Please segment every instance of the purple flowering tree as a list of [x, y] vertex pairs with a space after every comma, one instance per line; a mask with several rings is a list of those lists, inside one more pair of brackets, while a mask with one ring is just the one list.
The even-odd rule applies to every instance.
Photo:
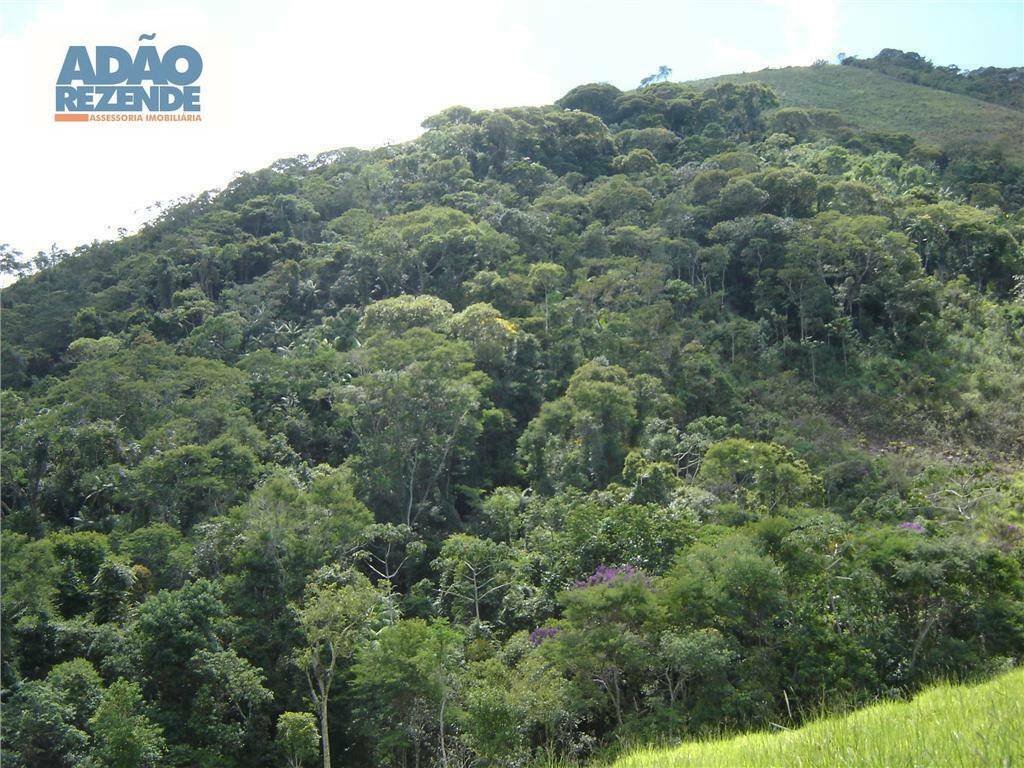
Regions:
[[562, 631], [557, 627], [538, 627], [531, 632], [529, 636], [530, 643], [535, 647], [540, 645], [546, 640], [550, 639], [558, 635]]
[[572, 586], [577, 589], [632, 580], [639, 578], [647, 582], [648, 578], [643, 572], [629, 564], [620, 566], [599, 565], [591, 575], [584, 579], [575, 581]]
[[926, 529], [919, 523], [911, 521], [905, 521], [897, 524], [898, 529], [904, 530], [915, 533], [925, 533]]

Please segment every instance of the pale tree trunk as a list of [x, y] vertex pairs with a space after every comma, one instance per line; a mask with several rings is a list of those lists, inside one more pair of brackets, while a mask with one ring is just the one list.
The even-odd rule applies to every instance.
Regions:
[[474, 606], [477, 628], [479, 629], [481, 622], [479, 588], [478, 581], [475, 569], [473, 569]]
[[331, 768], [330, 743], [328, 722], [328, 704], [327, 693], [321, 687], [320, 708], [321, 731], [322, 743], [323, 764], [324, 768]]
[[448, 764], [445, 740], [445, 722], [444, 718], [445, 714], [445, 709], [447, 701], [447, 696], [443, 694], [440, 708], [439, 719], [440, 745], [441, 758], [443, 767], [447, 768]]
[[312, 700], [318, 706], [320, 723], [322, 754], [323, 758], [323, 768], [331, 768], [328, 703], [331, 681], [336, 661], [336, 654], [332, 644], [331, 649], [331, 662], [329, 667], [317, 669], [306, 669], [306, 675]]
[[617, 725], [621, 727], [623, 723], [621, 697], [621, 690], [619, 682], [619, 676], [617, 670], [612, 670], [612, 686], [610, 691], [612, 695]]

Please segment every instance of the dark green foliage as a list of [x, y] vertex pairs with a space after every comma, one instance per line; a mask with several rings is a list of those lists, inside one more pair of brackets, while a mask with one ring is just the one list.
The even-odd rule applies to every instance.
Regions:
[[103, 698], [89, 724], [94, 735], [94, 742], [91, 752], [96, 764], [105, 768], [155, 768], [161, 764], [166, 745], [160, 728], [154, 725], [140, 709], [144, 705], [138, 684], [121, 680], [114, 683], [104, 692]]
[[73, 768], [83, 759], [89, 735], [73, 724], [76, 712], [73, 703], [66, 700], [65, 696], [48, 681], [27, 681], [5, 706], [10, 714], [5, 718], [4, 739], [4, 759], [19, 768], [43, 765]]

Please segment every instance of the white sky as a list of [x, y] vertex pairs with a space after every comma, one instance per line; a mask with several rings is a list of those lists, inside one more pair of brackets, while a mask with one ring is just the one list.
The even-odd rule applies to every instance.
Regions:
[[[579, 82], [608, 81], [627, 89], [665, 63], [679, 80], [773, 66], [810, 64], [816, 58], [833, 59], [839, 50], [872, 56], [884, 44], [910, 49], [912, 43], [876, 39], [880, 10], [897, 5], [844, 4], [837, 0], [771, 0], [755, 2], [529, 0], [514, 2], [461, 1], [285, 3], [248, 1], [150, 3], [119, 0], [20, 2], [0, 0], [0, 86], [4, 107], [0, 131], [0, 239], [29, 255], [54, 243], [68, 249], [88, 241], [115, 237], [118, 227], [132, 228], [146, 217], [149, 205], [225, 185], [236, 173], [261, 168], [280, 158], [348, 146], [368, 147], [414, 138], [423, 118], [455, 103], [478, 108], [550, 103]], [[203, 55], [202, 123], [140, 124], [54, 123], [55, 79], [69, 45], [119, 45], [134, 53], [139, 34], [151, 32], [160, 51], [174, 44], [190, 44]], [[840, 28], [853, 30], [862, 25], [861, 37], [840, 39]], [[964, 26], [952, 21], [948, 36], [964, 39]], [[992, 56], [982, 62], [957, 60], [963, 66], [1005, 63]], [[939, 64], [953, 61], [941, 51], [926, 50]], [[855, 11], [868, 8], [868, 23], [862, 24]], [[981, 49], [998, 50], [990, 41], [980, 40]], [[940, 32], [929, 28], [934, 40], [945, 41]], [[910, 38], [910, 25], [896, 37]]]

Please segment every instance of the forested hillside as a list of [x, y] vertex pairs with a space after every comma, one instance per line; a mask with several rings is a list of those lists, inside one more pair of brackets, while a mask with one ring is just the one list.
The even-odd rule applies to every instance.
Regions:
[[662, 82], [630, 93], [600, 83], [577, 87], [552, 106], [480, 112], [456, 106], [424, 121], [425, 134], [410, 144], [287, 159], [171, 209], [136, 235], [53, 255], [3, 293], [3, 756], [4, 766], [520, 766], [543, 759], [587, 760], [628, 743], [800, 721], [836, 701], [855, 705], [944, 678], [984, 675], [1015, 665], [1024, 653], [1024, 175], [1012, 156], [984, 144], [948, 147], [781, 104], [767, 85], [719, 83], [704, 89]]

